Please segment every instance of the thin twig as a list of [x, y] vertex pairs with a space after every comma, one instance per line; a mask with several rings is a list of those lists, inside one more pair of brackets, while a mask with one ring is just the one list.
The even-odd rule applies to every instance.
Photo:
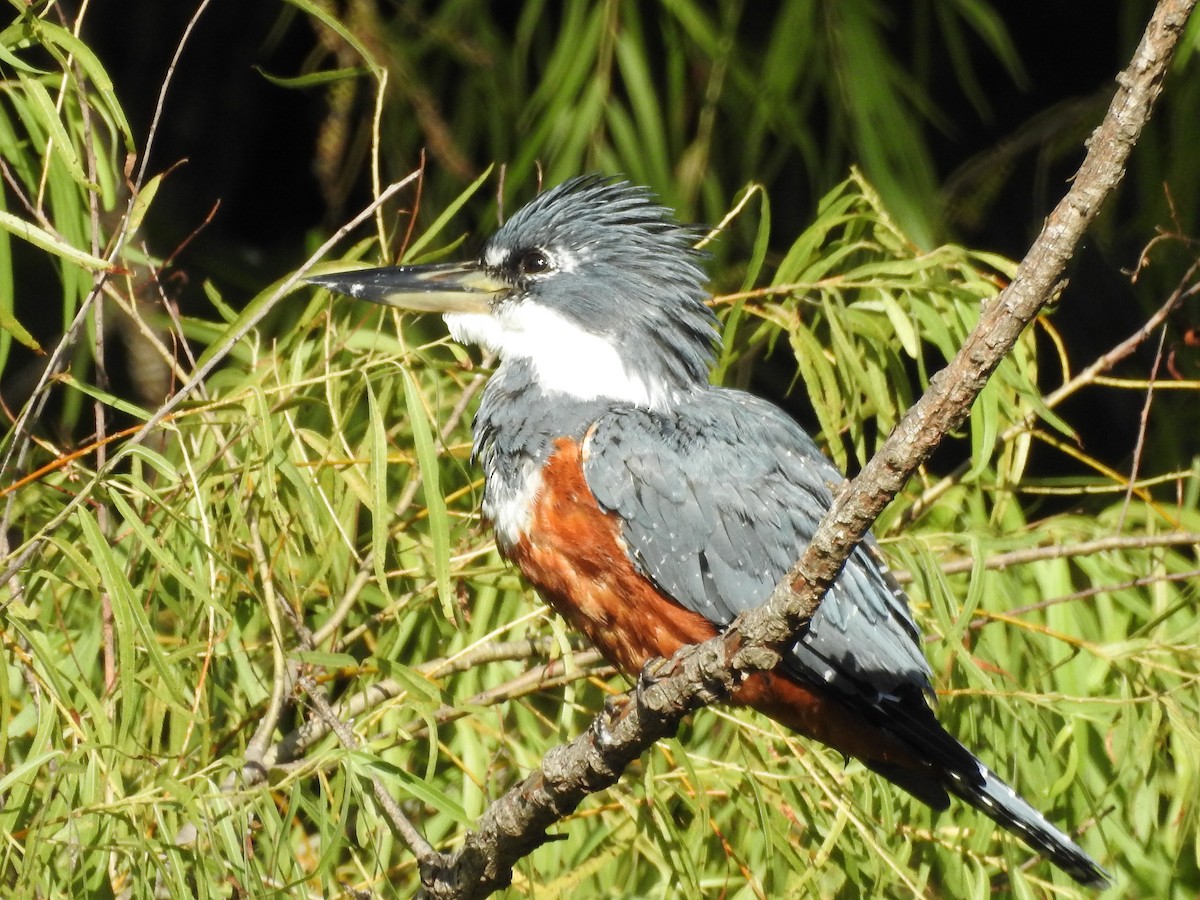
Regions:
[[166, 97], [185, 48], [193, 31], [211, 0], [200, 0], [195, 11], [189, 20], [177, 44], [161, 84], [137, 174], [134, 180], [135, 195], [145, 183], [151, 153], [165, 106]]
[[[464, 710], [520, 698], [534, 692], [561, 686], [577, 680], [606, 675], [612, 669], [596, 666], [602, 659], [596, 650], [579, 650], [572, 655], [572, 668], [568, 672], [562, 659], [551, 660], [528, 670], [504, 683], [483, 691], [454, 706], [443, 706], [434, 712], [432, 718], [439, 725], [468, 714]], [[265, 751], [260, 760], [261, 770], [253, 774], [248, 770], [246, 780], [250, 784], [263, 780], [271, 768], [285, 765], [298, 758], [331, 731], [325, 718], [310, 718]], [[550, 637], [485, 645], [442, 670], [439, 674], [448, 674], [496, 661], [526, 659], [551, 652], [557, 644]], [[387, 702], [407, 694], [408, 686], [393, 679], [385, 679], [357, 690], [331, 706], [334, 716], [343, 722], [355, 719]], [[396, 732], [409, 740], [420, 738], [427, 726], [422, 720], [397, 727]], [[420, 674], [430, 675], [430, 670], [445, 661], [415, 667]]]
[[1159, 371], [1162, 361], [1166, 338], [1166, 330], [1165, 325], [1160, 331], [1159, 339], [1140, 416], [1136, 442], [1130, 467], [1129, 481], [1119, 517], [1114, 530], [1118, 533], [1122, 532], [1133, 496], [1135, 485], [1141, 465], [1150, 412]]
[[[616, 672], [615, 668], [605, 663], [598, 651], [591, 649], [574, 654], [571, 668], [567, 669], [565, 661], [561, 659], [552, 660], [542, 665], [528, 670], [504, 683], [483, 690], [453, 706], [442, 706], [433, 715], [433, 720], [439, 724], [454, 721], [468, 714], [469, 709], [487, 707], [526, 696], [532, 693], [566, 685], [584, 679], [608, 677]], [[418, 739], [424, 735], [428, 726], [423, 720], [400, 728], [411, 739]]]
[[[1120, 535], [1068, 545], [1039, 546], [1000, 554], [989, 555], [983, 562], [983, 568], [996, 571], [1040, 561], [1053, 560], [1094, 555], [1113, 551], [1143, 549], [1155, 547], [1200, 545], [1200, 533], [1184, 532], [1175, 532], [1161, 535]], [[947, 575], [967, 573], [973, 570], [977, 563], [969, 558], [945, 563], [940, 566], [940, 571]], [[911, 572], [893, 571], [897, 581], [903, 584], [912, 583]]]
[[[1200, 577], [1200, 568], [1187, 571], [1147, 576], [1115, 584], [1097, 585], [1068, 594], [1013, 608], [1004, 612], [1004, 619], [1009, 620], [1028, 613], [1042, 610], [1061, 604], [1090, 598], [1103, 593], [1111, 593], [1142, 588], [1168, 582], [1192, 581]], [[967, 627], [972, 630], [976, 630], [996, 620], [995, 616], [981, 616], [972, 620]]]
[[[403, 838], [422, 865], [437, 854], [421, 833], [402, 811], [379, 776], [371, 775], [373, 791], [380, 808], [388, 818], [395, 832]], [[347, 750], [357, 750], [360, 741], [350, 728], [339, 719], [314, 680], [308, 675], [299, 678], [299, 685], [306, 693], [318, 714]]]
[[[1053, 409], [1081, 389], [1098, 381], [1099, 377], [1136, 351], [1166, 320], [1186, 300], [1200, 293], [1200, 283], [1192, 283], [1200, 271], [1200, 259], [1189, 267], [1176, 288], [1162, 305], [1129, 337], [1099, 357], [1075, 376], [1043, 398], [1042, 402], [1046, 408]], [[953, 471], [925, 490], [902, 514], [897, 521], [898, 528], [914, 522], [947, 491], [956, 485], [972, 465], [967, 459]], [[1022, 420], [1011, 425], [996, 438], [995, 445], [1000, 446], [1012, 440], [1032, 426], [1039, 413], [1032, 409]]]
[[251, 510], [248, 517], [252, 551], [262, 591], [262, 604], [268, 616], [273, 665], [272, 688], [267, 708], [259, 722], [245, 752], [246, 760], [250, 763], [260, 763], [284, 708], [285, 699], [290, 695], [292, 687], [288, 663], [284, 650], [284, 638], [278, 609], [286, 602], [276, 591], [270, 563], [262, 540], [257, 511]]

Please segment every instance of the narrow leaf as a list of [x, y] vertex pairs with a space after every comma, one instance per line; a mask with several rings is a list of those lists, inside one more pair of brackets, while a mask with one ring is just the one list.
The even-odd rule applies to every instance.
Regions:
[[440, 483], [437, 453], [430, 424], [416, 384], [409, 372], [402, 369], [407, 407], [421, 476], [433, 548], [437, 592], [446, 619], [453, 622], [453, 601], [450, 579], [450, 556], [449, 519]]
[[0, 228], [13, 234], [44, 250], [76, 263], [87, 269], [97, 271], [112, 271], [113, 267], [108, 261], [76, 248], [67, 243], [57, 236], [36, 225], [6, 211], [0, 209]]

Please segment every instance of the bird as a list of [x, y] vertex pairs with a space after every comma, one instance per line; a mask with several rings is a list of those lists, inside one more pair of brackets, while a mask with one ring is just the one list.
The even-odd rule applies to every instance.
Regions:
[[[497, 359], [473, 421], [473, 457], [484, 470], [482, 513], [494, 530], [497, 545], [551, 607], [586, 637], [618, 670], [635, 679], [648, 663], [723, 632], [740, 613], [763, 603], [805, 548], [844, 477], [808, 434], [779, 407], [750, 393], [710, 384], [710, 372], [721, 343], [695, 228], [684, 224], [647, 189], [616, 176], [584, 175], [547, 189], [508, 218], [470, 261], [338, 271], [307, 279], [332, 292], [401, 309], [442, 314], [452, 340], [493, 351]], [[932, 674], [909, 603], [870, 534], [850, 556], [808, 626], [773, 669], [746, 676], [729, 701], [756, 709], [794, 731], [840, 751], [939, 811], [955, 796], [979, 810], [1083, 885], [1103, 887], [1111, 878], [1095, 861], [942, 727], [933, 710]]]

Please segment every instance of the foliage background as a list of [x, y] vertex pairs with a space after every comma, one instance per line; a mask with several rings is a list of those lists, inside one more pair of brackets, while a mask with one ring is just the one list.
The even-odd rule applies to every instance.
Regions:
[[[545, 181], [599, 168], [649, 183], [688, 219], [726, 224], [708, 251], [728, 346], [717, 377], [773, 395], [816, 431], [839, 464], [854, 470], [965, 334], [1058, 194], [1150, 10], [1149, 3], [1041, 5], [1036, 33], [999, 3], [581, 3], [252, 2], [236, 8], [97, 3], [17, 5], [0, 37], [0, 142], [5, 208], [0, 227], [0, 370], [9, 431], [2, 446], [4, 675], [0, 684], [0, 884], [13, 896], [409, 895], [415, 866], [375, 811], [367, 777], [380, 776], [437, 845], [452, 846], [488, 802], [622, 687], [522, 586], [477, 520], [478, 474], [468, 463], [470, 406], [481, 372], [433, 323], [407, 321], [304, 290], [278, 295], [282, 277], [383, 184], [428, 161], [423, 181], [339, 246], [345, 257], [422, 259], [462, 252]], [[1195, 258], [1196, 134], [1195, 22], [1157, 116], [1052, 316], [1042, 317], [978, 402], [971, 421], [876, 528], [909, 585], [939, 681], [942, 720], [1115, 872], [1122, 896], [1194, 897], [1199, 888], [1196, 580], [1198, 418], [1194, 298], [1112, 373], [1086, 369], [1161, 305]], [[646, 756], [617, 789], [593, 798], [515, 873], [513, 896], [1059, 896], [1075, 889], [972, 812], [933, 815], [861, 770], [756, 718], [713, 708]], [[355, 752], [312, 730], [299, 675], [311, 676], [367, 743]], [[209, 357], [220, 367], [151, 434], [129, 437]], [[154, 136], [147, 138], [168, 58], [198, 8]], [[1063, 19], [1096, 66], [1073, 62], [1052, 38]], [[1072, 97], [1036, 91], [1048, 71]], [[1158, 233], [1144, 272], [1125, 277]]]

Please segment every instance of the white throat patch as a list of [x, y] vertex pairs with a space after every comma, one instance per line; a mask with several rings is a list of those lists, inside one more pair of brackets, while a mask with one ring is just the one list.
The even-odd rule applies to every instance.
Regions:
[[580, 400], [607, 398], [646, 408], [662, 407], [669, 404], [672, 392], [660, 382], [650, 382], [628, 371], [612, 343], [587, 332], [556, 311], [530, 302], [515, 301], [503, 304], [498, 315], [466, 313], [445, 314], [444, 318], [455, 341], [480, 345], [498, 354], [501, 359], [525, 359], [531, 363], [540, 386], [548, 392], [559, 392]]

